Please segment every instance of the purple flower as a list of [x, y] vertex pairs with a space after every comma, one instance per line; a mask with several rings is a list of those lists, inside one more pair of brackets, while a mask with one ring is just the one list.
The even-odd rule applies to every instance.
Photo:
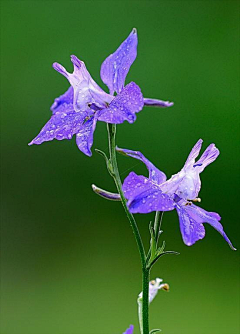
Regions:
[[[110, 94], [103, 91], [92, 78], [85, 66], [84, 62], [80, 60], [75, 56], [70, 56], [74, 67], [73, 73], [68, 73], [64, 67], [57, 63], [53, 63], [53, 68], [67, 78], [71, 86], [66, 92], [55, 100], [51, 108], [52, 114], [51, 118], [45, 125], [37, 136], [31, 141], [29, 145], [38, 144], [55, 139], [59, 140], [70, 139], [75, 135], [78, 148], [86, 155], [91, 156], [91, 147], [93, 143], [93, 134], [98, 120], [108, 123], [119, 124], [125, 121], [132, 123], [136, 120], [136, 113], [142, 110], [144, 105], [148, 106], [167, 107], [172, 106], [173, 103], [152, 99], [144, 99], [140, 89], [136, 83], [132, 82], [125, 86], [125, 80], [128, 72], [137, 55], [137, 44], [138, 42], [136, 29], [134, 29], [127, 38], [112, 55], [106, 58], [101, 67], [101, 76], [102, 80], [109, 88]], [[116, 91], [117, 96], [113, 96]]]
[[134, 326], [133, 325], [129, 325], [131, 326], [122, 334], [132, 334], [133, 332]]
[[193, 204], [192, 201], [197, 202], [201, 200], [197, 197], [201, 187], [200, 174], [206, 166], [213, 162], [219, 156], [219, 151], [214, 144], [209, 145], [197, 162], [195, 160], [199, 154], [203, 141], [200, 139], [193, 148], [188, 157], [184, 166], [180, 172], [174, 175], [168, 180], [166, 180], [166, 175], [160, 171], [147, 159], [143, 156], [141, 152], [116, 148], [120, 153], [141, 160], [145, 164], [149, 171], [149, 178], [140, 175], [136, 175], [133, 171], [128, 175], [124, 181], [123, 186], [123, 190], [128, 202], [129, 210], [133, 213], [148, 213], [154, 211], [168, 211], [176, 209], [179, 217], [180, 228], [183, 240], [186, 245], [190, 246], [205, 236], [205, 231], [203, 223], [207, 223], [214, 227], [225, 239], [233, 250], [235, 249], [224, 231], [220, 222], [221, 218], [216, 212], [208, 212]]

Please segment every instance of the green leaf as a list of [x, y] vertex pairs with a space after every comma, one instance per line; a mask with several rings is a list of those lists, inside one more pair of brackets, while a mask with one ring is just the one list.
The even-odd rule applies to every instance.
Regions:
[[179, 252], [171, 251], [167, 251], [163, 252], [163, 255], [167, 254], [166, 255], [168, 254], [173, 255], [180, 255], [180, 253]]
[[155, 222], [151, 221], [149, 223], [149, 230], [154, 227], [154, 223]]
[[104, 154], [106, 153], [98, 149], [95, 149], [95, 150], [99, 155], [103, 156], [106, 162], [106, 164], [109, 160], [106, 154]]
[[156, 256], [156, 249], [157, 245], [155, 235], [154, 229], [151, 225], [150, 227], [151, 240], [150, 243], [151, 254], [149, 262], [151, 263], [154, 259]]
[[161, 252], [162, 254], [165, 248], [165, 246], [166, 244], [164, 240], [163, 243], [161, 247], [159, 247], [156, 253], [158, 253], [156, 255], [158, 256], [159, 254], [160, 256]]
[[103, 157], [105, 160], [107, 167], [108, 170], [111, 176], [113, 176], [114, 172], [113, 174], [113, 168], [111, 162], [108, 158], [106, 154], [102, 151], [98, 149], [95, 149], [95, 150], [99, 155], [103, 156]]
[[148, 269], [149, 267], [150, 269], [153, 265], [154, 264], [156, 263], [161, 256], [170, 254], [171, 256], [171, 254], [174, 255], [179, 255], [180, 253], [173, 251], [165, 251], [161, 253], [157, 256], [151, 261], [149, 261]]
[[[151, 256], [151, 239], [150, 241], [150, 247], [147, 254], [146, 259], [146, 263], [148, 263]], [[149, 228], [151, 234], [151, 228], [154, 228], [154, 222], [152, 221], [149, 222]]]
[[161, 329], [154, 329], [150, 331], [149, 334], [153, 334], [156, 333], [161, 332]]

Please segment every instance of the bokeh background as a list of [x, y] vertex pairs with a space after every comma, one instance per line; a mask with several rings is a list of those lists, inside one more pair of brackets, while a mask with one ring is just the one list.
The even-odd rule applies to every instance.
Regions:
[[[118, 127], [117, 146], [140, 150], [169, 176], [179, 171], [194, 143], [200, 138], [204, 138], [204, 148], [213, 141], [222, 152], [216, 162], [208, 167], [202, 175], [201, 206], [207, 210], [220, 212], [225, 230], [235, 246], [239, 248], [239, 104], [239, 1], [1, 1], [1, 63], [2, 67], [1, 88], [2, 136], [1, 158], [2, 166], [2, 187], [1, 334], [120, 334], [132, 323], [138, 331], [136, 298], [141, 289], [141, 277], [139, 257], [131, 229], [120, 204], [106, 201], [96, 196], [91, 189], [92, 182], [114, 192], [114, 184], [106, 170], [103, 159], [95, 153], [91, 159], [79, 152], [74, 141], [55, 141], [38, 146], [27, 147], [27, 143], [36, 135], [50, 116], [49, 108], [55, 98], [68, 88], [68, 81], [52, 69], [51, 64], [56, 60], [71, 70], [70, 54], [75, 54], [85, 62], [94, 79], [103, 87], [99, 73], [101, 62], [118, 47], [134, 27], [138, 28], [139, 41], [138, 56], [127, 77], [127, 82], [134, 80], [141, 88], [145, 96], [175, 101], [174, 107], [167, 109], [144, 108], [134, 125], [124, 124]], [[189, 248], [182, 243], [176, 212], [170, 212], [164, 216], [162, 240], [166, 241], [167, 249], [179, 251], [182, 255], [165, 257], [154, 267], [151, 277], [162, 277], [170, 286], [170, 293], [160, 292], [151, 305], [151, 328], [161, 328], [163, 333], [176, 334], [239, 334], [239, 252], [232, 252], [221, 236], [211, 226], [206, 226], [206, 238]], [[118, 156], [122, 179], [132, 170], [146, 175], [146, 168], [138, 161]], [[99, 121], [94, 140], [94, 147], [107, 151], [106, 125]], [[154, 217], [150, 215], [136, 216], [146, 247], [149, 241], [148, 223]]]

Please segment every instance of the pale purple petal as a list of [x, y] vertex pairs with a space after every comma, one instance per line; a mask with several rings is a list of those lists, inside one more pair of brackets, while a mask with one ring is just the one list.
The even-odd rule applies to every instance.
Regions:
[[144, 98], [144, 106], [160, 107], [162, 108], [169, 107], [173, 106], [174, 103], [172, 102], [159, 100], [157, 99]]
[[131, 172], [125, 179], [122, 188], [124, 195], [128, 200], [133, 198], [139, 194], [140, 193], [144, 192], [144, 191], [149, 189], [153, 186], [149, 179], [141, 175], [138, 175], [133, 172]]
[[[193, 167], [195, 160], [199, 153], [201, 149], [203, 140], [199, 139], [192, 149], [188, 157], [182, 170], [176, 174], [172, 175], [172, 177], [161, 185], [161, 188], [164, 193], [167, 193], [172, 196], [175, 192], [180, 198], [190, 199], [194, 199], [197, 195], [200, 189], [201, 184], [199, 176], [197, 172]], [[184, 190], [183, 194], [182, 192], [183, 188]], [[194, 197], [192, 198], [192, 193]]]
[[[171, 176], [171, 178], [159, 186], [164, 193], [168, 193], [170, 196], [173, 195], [178, 192], [178, 188], [180, 187], [181, 183], [184, 179], [186, 174], [185, 173], [182, 169], [180, 172]], [[178, 196], [181, 197], [182, 199], [182, 196]]]
[[66, 77], [69, 81], [74, 90], [74, 96], [73, 103], [75, 111], [85, 111], [89, 109], [89, 104], [94, 103], [98, 106], [103, 108], [112, 101], [113, 97], [108, 94], [101, 89], [92, 78], [87, 70], [85, 65], [83, 61], [79, 60], [76, 56], [72, 55], [71, 60], [74, 66], [74, 70], [73, 73], [68, 73], [65, 68], [61, 65], [57, 63], [53, 63], [53, 68], [60, 73]]
[[202, 146], [203, 140], [201, 139], [200, 138], [196, 144], [195, 144], [190, 153], [185, 163], [184, 167], [187, 168], [189, 166], [194, 164], [195, 162], [195, 160], [199, 154], [200, 151]]
[[208, 165], [214, 161], [215, 161], [218, 156], [220, 153], [218, 149], [216, 148], [215, 144], [210, 144], [204, 152], [200, 158], [193, 166], [194, 167], [198, 170], [199, 173], [203, 171], [207, 165]]
[[85, 154], [88, 156], [91, 156], [92, 154], [91, 149], [93, 142], [93, 134], [95, 130], [97, 121], [98, 120], [94, 117], [92, 117], [86, 121], [79, 130], [76, 135], [76, 142], [79, 149], [80, 150]]
[[128, 206], [131, 213], [149, 213], [153, 211], [169, 211], [174, 209], [175, 208], [175, 204], [173, 200], [166, 194], [162, 193], [162, 192], [157, 185], [153, 185], [150, 189], [143, 192], [128, 201]]
[[118, 124], [123, 123], [125, 120], [132, 124], [135, 121], [136, 117], [135, 113], [139, 112], [143, 107], [143, 99], [141, 91], [139, 87], [133, 82], [131, 82], [122, 90], [120, 94], [117, 95], [109, 105], [108, 107], [100, 111], [97, 116], [98, 120], [103, 121], [107, 123]]
[[202, 155], [200, 159], [196, 162], [195, 161], [201, 149], [202, 143], [202, 139], [200, 139], [194, 146], [189, 155], [184, 166], [180, 172], [174, 175], [168, 180], [164, 183], [161, 186], [162, 191], [170, 195], [177, 194], [181, 198], [188, 200], [193, 200], [198, 197], [199, 192], [201, 188], [200, 174], [204, 169], [208, 165], [216, 159], [219, 155], [219, 151], [214, 144], [209, 145]]
[[220, 222], [221, 218], [218, 213], [212, 212], [208, 212], [201, 208], [193, 204], [191, 205], [185, 206], [185, 210], [189, 216], [191, 216], [194, 221], [198, 224], [203, 223], [207, 223], [209, 224], [217, 230], [223, 237], [229, 245], [231, 249], [236, 250], [233, 246], [231, 242], [224, 231], [223, 227]]
[[122, 334], [133, 334], [134, 326], [133, 325], [129, 325], [131, 326]]
[[57, 112], [64, 112], [67, 108], [68, 110], [69, 105], [72, 105], [73, 103], [73, 97], [74, 93], [73, 88], [71, 85], [66, 92], [62, 95], [55, 99], [53, 104], [52, 105], [50, 109], [54, 115]]
[[[201, 182], [199, 174], [197, 171], [192, 171], [188, 173], [187, 172], [185, 176], [178, 185], [176, 191], [175, 189], [175, 194], [182, 198], [186, 200], [193, 200], [197, 198], [200, 190], [201, 188]], [[181, 171], [179, 174], [181, 175]]]
[[142, 153], [138, 151], [134, 151], [126, 149], [122, 149], [117, 147], [116, 150], [120, 153], [124, 155], [126, 155], [139, 160], [143, 162], [146, 166], [149, 171], [149, 179], [153, 182], [160, 184], [166, 181], [166, 175], [161, 171], [154, 166]]
[[188, 200], [192, 200], [197, 197], [201, 187], [201, 183], [198, 170], [193, 167], [195, 160], [199, 153], [201, 149], [202, 143], [202, 139], [199, 139], [197, 143], [195, 144], [188, 157], [181, 171], [176, 174], [172, 175], [172, 177], [161, 185], [161, 188], [164, 193], [168, 193], [170, 195], [177, 194], [181, 198]]
[[188, 206], [181, 205], [177, 205], [176, 207], [177, 211], [179, 217], [180, 229], [184, 243], [189, 246], [193, 245], [197, 240], [203, 239], [205, 235], [205, 231], [204, 227], [201, 222], [194, 220], [191, 215], [187, 210]]
[[37, 137], [32, 140], [28, 145], [36, 144], [38, 145], [46, 141], [50, 141], [54, 139], [60, 140], [67, 139], [71, 139], [73, 135], [77, 133], [81, 127], [83, 123], [84, 118], [86, 117], [86, 113], [77, 112], [77, 114], [74, 110], [72, 105], [69, 105], [68, 109], [63, 112], [57, 111], [50, 119], [45, 125], [37, 136]]
[[116, 51], [105, 59], [101, 66], [101, 80], [108, 86], [111, 96], [115, 92], [120, 93], [124, 86], [126, 76], [132, 64], [136, 58], [137, 54], [137, 44], [138, 42], [136, 29], [133, 29], [129, 36], [127, 38], [119, 47]]

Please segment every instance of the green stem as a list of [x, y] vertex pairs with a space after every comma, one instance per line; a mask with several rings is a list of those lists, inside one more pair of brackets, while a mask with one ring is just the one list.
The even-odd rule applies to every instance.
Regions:
[[148, 313], [149, 305], [149, 278], [150, 270], [146, 268], [146, 256], [143, 244], [137, 224], [133, 215], [129, 212], [124, 194], [122, 190], [122, 184], [119, 173], [118, 168], [116, 154], [116, 124], [107, 124], [109, 145], [111, 174], [115, 182], [123, 206], [133, 231], [137, 244], [140, 255], [141, 261], [143, 278], [142, 281], [143, 300], [142, 315], [142, 319], [143, 327], [142, 334], [149, 334], [149, 311]]
[[[156, 211], [155, 215], [154, 224], [153, 229], [154, 227], [154, 233], [156, 241], [156, 247], [158, 246], [159, 234], [161, 227], [162, 220], [163, 214], [164, 213], [160, 211]], [[150, 260], [151, 254], [151, 247], [150, 247], [148, 252], [147, 255], [146, 261], [148, 262]]]
[[158, 211], [156, 211], [154, 225], [154, 229], [155, 233], [156, 243], [158, 243], [160, 228], [161, 230], [161, 226], [163, 215], [164, 212]]
[[142, 286], [143, 290], [142, 309], [142, 328], [143, 334], [149, 334], [149, 287], [150, 273], [150, 269], [145, 268], [145, 269], [142, 270]]
[[110, 157], [110, 161], [112, 169], [112, 176], [115, 182], [118, 192], [120, 196], [121, 200], [123, 206], [130, 223], [137, 243], [140, 255], [142, 267], [144, 268], [145, 266], [145, 252], [141, 237], [138, 229], [137, 224], [133, 216], [129, 211], [127, 205], [127, 203], [122, 190], [122, 184], [119, 173], [117, 164], [116, 153], [116, 145], [115, 141], [116, 131], [116, 125], [114, 124], [107, 124], [108, 131], [109, 145]]

